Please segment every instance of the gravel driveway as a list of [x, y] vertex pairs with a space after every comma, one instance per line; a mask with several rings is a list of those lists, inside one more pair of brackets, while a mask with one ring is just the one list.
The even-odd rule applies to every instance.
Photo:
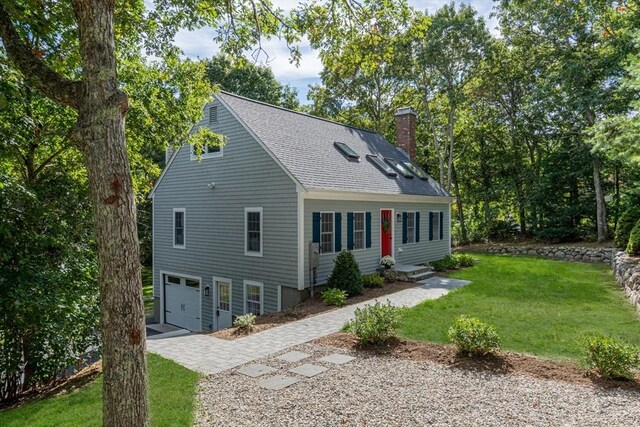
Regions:
[[[201, 382], [198, 392], [199, 401], [196, 425], [201, 426], [422, 426], [427, 425], [470, 426], [640, 426], [640, 393], [616, 389], [604, 390], [578, 385], [519, 376], [460, 370], [428, 362], [417, 362], [389, 357], [354, 354], [356, 360], [340, 365], [332, 365], [318, 361], [322, 356], [345, 351], [313, 344], [306, 344], [290, 349], [312, 354], [307, 359], [294, 363], [277, 360], [277, 354], [257, 362], [279, 369], [256, 379], [240, 374], [237, 369], [210, 376]], [[268, 390], [259, 386], [260, 381], [276, 374], [297, 376], [286, 371], [307, 362], [330, 368], [312, 379], [298, 376], [299, 382], [281, 390]]]

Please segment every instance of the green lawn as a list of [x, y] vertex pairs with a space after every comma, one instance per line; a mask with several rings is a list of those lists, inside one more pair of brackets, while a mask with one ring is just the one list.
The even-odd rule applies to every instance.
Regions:
[[[102, 426], [102, 378], [100, 377], [92, 383], [76, 392], [26, 404], [20, 407], [0, 412], [0, 426], [7, 427], [22, 426], [37, 427], [54, 426], [58, 427], [69, 426]], [[199, 374], [189, 370], [171, 361], [153, 354], [148, 354], [151, 426], [192, 426], [195, 400], [195, 389]]]
[[471, 280], [472, 284], [454, 291], [439, 299], [426, 302], [413, 308], [406, 310], [399, 333], [403, 337], [423, 341], [448, 342], [446, 333], [454, 318], [461, 314], [472, 315], [495, 326], [505, 349], [553, 358], [575, 358], [580, 356], [579, 338], [586, 333], [597, 332], [608, 334], [631, 343], [640, 344], [640, 318], [615, 282], [610, 269], [604, 265], [555, 261], [535, 258], [498, 256], [494, 255], [473, 255], [481, 261], [474, 267], [454, 272], [449, 277]]

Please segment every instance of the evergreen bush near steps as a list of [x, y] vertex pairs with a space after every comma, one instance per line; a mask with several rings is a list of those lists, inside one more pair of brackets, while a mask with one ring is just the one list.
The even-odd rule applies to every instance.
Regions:
[[627, 253], [634, 255], [640, 255], [640, 219], [638, 221], [633, 229], [630, 234], [628, 244], [626, 249]]
[[379, 288], [383, 287], [384, 283], [384, 279], [379, 275], [377, 273], [373, 273], [371, 274], [364, 275], [362, 276], [363, 284], [364, 288]]
[[358, 295], [363, 293], [363, 284], [361, 272], [353, 254], [347, 251], [341, 251], [336, 257], [334, 261], [334, 268], [328, 280], [327, 285], [328, 288], [334, 288], [343, 290], [347, 292], [348, 296]]

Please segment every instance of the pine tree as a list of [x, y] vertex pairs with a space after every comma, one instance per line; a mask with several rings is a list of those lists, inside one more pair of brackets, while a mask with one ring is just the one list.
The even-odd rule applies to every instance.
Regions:
[[347, 251], [341, 251], [336, 257], [334, 261], [335, 264], [332, 272], [327, 284], [328, 288], [335, 288], [343, 290], [347, 292], [349, 296], [361, 294], [363, 293], [363, 285], [361, 272], [357, 263], [352, 253]]

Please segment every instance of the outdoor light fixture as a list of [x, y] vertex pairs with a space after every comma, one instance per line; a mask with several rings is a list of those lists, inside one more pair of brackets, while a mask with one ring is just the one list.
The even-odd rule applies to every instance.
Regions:
[[206, 286], [204, 289], [204, 296], [209, 296], [209, 290], [210, 290], [209, 286]]
[[397, 222], [398, 223], [402, 222], [401, 221], [401, 214], [399, 213], [396, 214]]

